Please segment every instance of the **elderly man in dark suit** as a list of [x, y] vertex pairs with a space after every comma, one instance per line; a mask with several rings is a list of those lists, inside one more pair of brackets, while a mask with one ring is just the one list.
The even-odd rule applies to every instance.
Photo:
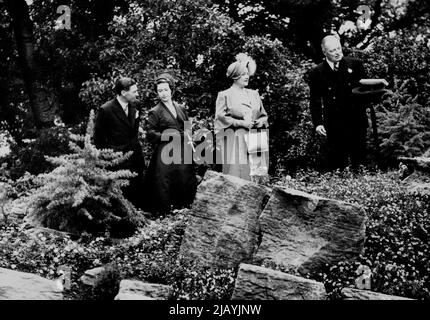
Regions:
[[339, 39], [335, 36], [329, 35], [322, 40], [322, 49], [326, 59], [310, 71], [309, 77], [310, 95], [310, 107], [313, 123], [318, 134], [327, 137], [329, 165], [330, 169], [345, 168], [350, 160], [353, 169], [365, 161], [366, 144], [366, 136], [368, 121], [365, 106], [352, 95], [352, 88], [359, 86], [359, 80], [366, 77], [365, 71], [361, 61], [353, 58], [344, 57]]
[[138, 139], [139, 121], [140, 120], [139, 113], [135, 106], [138, 95], [138, 89], [134, 80], [130, 78], [124, 77], [118, 79], [115, 84], [115, 89], [116, 97], [102, 105], [98, 112], [95, 125], [94, 141], [96, 148], [109, 148], [115, 151], [121, 151], [125, 153], [129, 151], [133, 151], [132, 156], [126, 161], [114, 169], [127, 169], [138, 174], [138, 176], [130, 180], [130, 184], [124, 191], [125, 197], [133, 203], [138, 208], [142, 208], [143, 182], [143, 172], [145, 165], [142, 149]]

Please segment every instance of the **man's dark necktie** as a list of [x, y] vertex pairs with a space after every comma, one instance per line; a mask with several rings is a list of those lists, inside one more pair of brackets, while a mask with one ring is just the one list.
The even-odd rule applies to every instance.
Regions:
[[334, 65], [334, 69], [333, 69], [336, 73], [339, 69], [339, 63], [335, 63]]

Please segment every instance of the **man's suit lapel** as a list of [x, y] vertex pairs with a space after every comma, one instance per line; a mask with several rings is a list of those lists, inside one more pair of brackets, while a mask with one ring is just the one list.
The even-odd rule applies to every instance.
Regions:
[[[122, 121], [129, 126], [131, 125], [131, 124], [120, 104], [116, 98], [115, 98], [113, 102], [114, 105], [113, 110], [114, 114]], [[135, 109], [129, 107], [129, 110]], [[129, 114], [130, 116], [130, 111]]]
[[334, 73], [333, 69], [330, 66], [327, 62], [328, 61], [324, 60], [321, 66], [321, 79], [322, 83], [319, 85], [323, 85], [324, 86], [328, 84], [328, 80], [331, 79]]
[[346, 59], [342, 57], [342, 59], [339, 63], [338, 71], [334, 71], [330, 66], [326, 60], [323, 61], [321, 69], [322, 77], [322, 81], [324, 82], [328, 80], [326, 79], [333, 79], [333, 75], [338, 77], [336, 78], [341, 80], [345, 79], [348, 73], [348, 68], [350, 68]]
[[322, 69], [324, 73], [334, 72], [333, 71], [333, 70], [328, 63], [326, 59], [325, 58], [322, 65]]

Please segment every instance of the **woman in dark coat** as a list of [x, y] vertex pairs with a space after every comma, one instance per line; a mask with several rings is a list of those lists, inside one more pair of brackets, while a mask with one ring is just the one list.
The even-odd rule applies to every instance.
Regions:
[[185, 122], [189, 120], [184, 108], [172, 100], [172, 94], [174, 90], [174, 83], [172, 77], [168, 74], [164, 73], [157, 77], [155, 85], [160, 102], [148, 112], [147, 139], [153, 146], [153, 154], [146, 175], [146, 189], [148, 193], [148, 206], [147, 210], [155, 214], [166, 214], [170, 212], [172, 208], [179, 208], [188, 206], [193, 202], [196, 190], [197, 182], [192, 160], [192, 155], [184, 158], [184, 138]]

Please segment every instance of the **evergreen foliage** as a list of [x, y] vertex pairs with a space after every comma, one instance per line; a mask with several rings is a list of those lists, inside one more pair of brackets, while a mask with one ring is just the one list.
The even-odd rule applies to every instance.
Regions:
[[128, 179], [137, 175], [127, 170], [115, 170], [111, 169], [131, 157], [131, 151], [125, 154], [107, 149], [98, 150], [91, 142], [94, 131], [94, 113], [92, 110], [85, 135], [70, 134], [70, 148], [74, 153], [53, 157], [46, 157], [56, 168], [50, 172], [38, 175], [36, 180], [38, 187], [26, 198], [30, 211], [28, 218], [34, 222], [38, 222], [44, 226], [73, 233], [90, 232], [108, 232], [117, 225], [126, 223], [130, 227], [134, 227], [142, 221], [142, 215], [123, 195], [121, 189], [129, 183]]
[[382, 141], [381, 145], [381, 153], [386, 162], [394, 162], [400, 156], [412, 157], [422, 155], [430, 146], [430, 104], [423, 105], [418, 102], [419, 96], [408, 93], [408, 85], [413, 81], [404, 81], [393, 95], [388, 96], [378, 108], [377, 113]]
[[370, 50], [363, 52], [353, 52], [353, 55], [364, 61], [369, 78], [383, 78], [388, 81], [391, 94], [384, 96], [380, 103], [375, 103], [381, 154], [380, 163], [383, 167], [397, 167], [398, 163], [397, 158], [401, 156], [418, 156], [424, 153], [430, 145], [429, 119], [430, 105], [430, 70], [428, 66], [430, 59], [430, 53], [428, 46], [430, 25], [426, 23], [419, 27], [401, 30], [381, 36], [374, 44]]

